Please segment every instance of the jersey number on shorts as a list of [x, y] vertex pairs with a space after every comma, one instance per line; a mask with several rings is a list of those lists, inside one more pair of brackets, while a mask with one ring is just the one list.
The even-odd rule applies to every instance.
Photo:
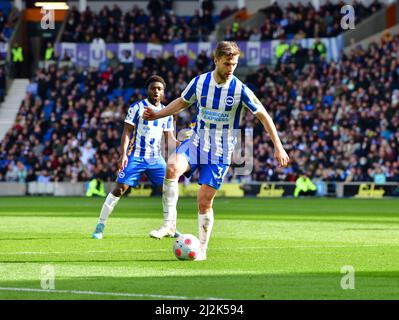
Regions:
[[223, 173], [223, 169], [224, 168], [220, 167], [218, 169], [218, 175], [217, 179], [220, 180], [222, 179]]

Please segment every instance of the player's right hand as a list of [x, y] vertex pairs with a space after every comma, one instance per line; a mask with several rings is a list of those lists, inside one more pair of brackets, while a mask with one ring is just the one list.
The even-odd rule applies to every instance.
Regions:
[[118, 161], [118, 170], [120, 170], [121, 171], [125, 169], [128, 163], [128, 159], [126, 155], [125, 154], [121, 156]]
[[282, 167], [286, 167], [290, 161], [289, 157], [284, 148], [280, 147], [281, 148], [276, 148], [275, 153], [274, 155], [278, 162], [281, 168]]
[[154, 120], [158, 119], [156, 117], [156, 113], [153, 109], [149, 107], [146, 107], [144, 108], [143, 119], [148, 120]]

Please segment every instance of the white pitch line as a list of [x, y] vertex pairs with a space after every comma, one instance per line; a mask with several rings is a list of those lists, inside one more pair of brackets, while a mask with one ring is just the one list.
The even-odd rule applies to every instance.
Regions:
[[[44, 252], [0, 252], [0, 255], [24, 255], [35, 254], [39, 255], [52, 254], [56, 254], [77, 253], [85, 254], [92, 253], [114, 253], [133, 252], [137, 252], [139, 253], [148, 252], [148, 250], [138, 249], [130, 249], [128, 250], [100, 250], [84, 251], [72, 250], [64, 251]], [[171, 251], [169, 249], [151, 249], [152, 253], [153, 252]]]
[[[355, 244], [351, 245], [332, 245], [328, 246], [324, 245], [318, 245], [286, 246], [278, 246], [246, 247], [224, 248], [215, 248], [211, 251], [223, 251], [227, 250], [234, 251], [244, 250], [269, 249], [296, 249], [319, 248], [341, 248], [364, 247], [397, 247], [397, 244], [368, 244], [358, 245]], [[153, 249], [149, 250], [137, 249], [130, 249], [128, 250], [97, 250], [85, 251], [71, 250], [65, 251], [43, 252], [0, 252], [0, 255], [24, 255], [35, 254], [39, 255], [54, 254], [79, 253], [81, 254], [96, 253], [122, 253], [137, 252], [141, 253], [146, 252], [162, 252], [171, 251], [168, 249]]]
[[224, 300], [226, 299], [211, 297], [199, 297], [177, 296], [169, 295], [147, 294], [129, 293], [107, 292], [86, 291], [72, 290], [58, 290], [26, 288], [1, 287], [0, 287], [0, 291], [28, 292], [49, 293], [74, 294], [88, 295], [111, 296], [129, 297], [144, 298], [158, 298], [165, 299], [188, 300]]

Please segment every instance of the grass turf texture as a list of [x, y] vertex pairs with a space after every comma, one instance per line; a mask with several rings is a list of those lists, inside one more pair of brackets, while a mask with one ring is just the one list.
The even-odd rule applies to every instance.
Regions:
[[[217, 198], [214, 203], [215, 223], [208, 252], [208, 260], [199, 262], [177, 261], [172, 252], [173, 240], [169, 238], [160, 241], [149, 238], [148, 232], [162, 223], [161, 198], [125, 198], [121, 200], [108, 221], [103, 240], [91, 239], [104, 198], [44, 198], [0, 198], [0, 287], [40, 289], [40, 273], [43, 266], [49, 264], [55, 268], [55, 289], [136, 294], [132, 296], [91, 295], [84, 294], [6, 291], [0, 290], [0, 299], [164, 299], [169, 297], [244, 299], [399, 299], [399, 202], [395, 200], [301, 199], [235, 199]], [[196, 199], [179, 199], [178, 210], [178, 229], [185, 233], [198, 234]], [[355, 290], [341, 289], [341, 269], [346, 264], [355, 268]]]

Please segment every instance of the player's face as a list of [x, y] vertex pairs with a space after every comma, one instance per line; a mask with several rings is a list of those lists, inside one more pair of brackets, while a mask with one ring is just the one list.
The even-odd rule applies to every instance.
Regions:
[[219, 58], [215, 58], [214, 62], [215, 62], [216, 69], [215, 69], [219, 77], [224, 81], [230, 80], [238, 64], [238, 61], [239, 55], [232, 56], [234, 57], [223, 56]]
[[150, 102], [153, 103], [158, 104], [163, 100], [164, 96], [164, 87], [162, 83], [160, 82], [153, 82], [149, 85], [148, 90], [148, 94]]

